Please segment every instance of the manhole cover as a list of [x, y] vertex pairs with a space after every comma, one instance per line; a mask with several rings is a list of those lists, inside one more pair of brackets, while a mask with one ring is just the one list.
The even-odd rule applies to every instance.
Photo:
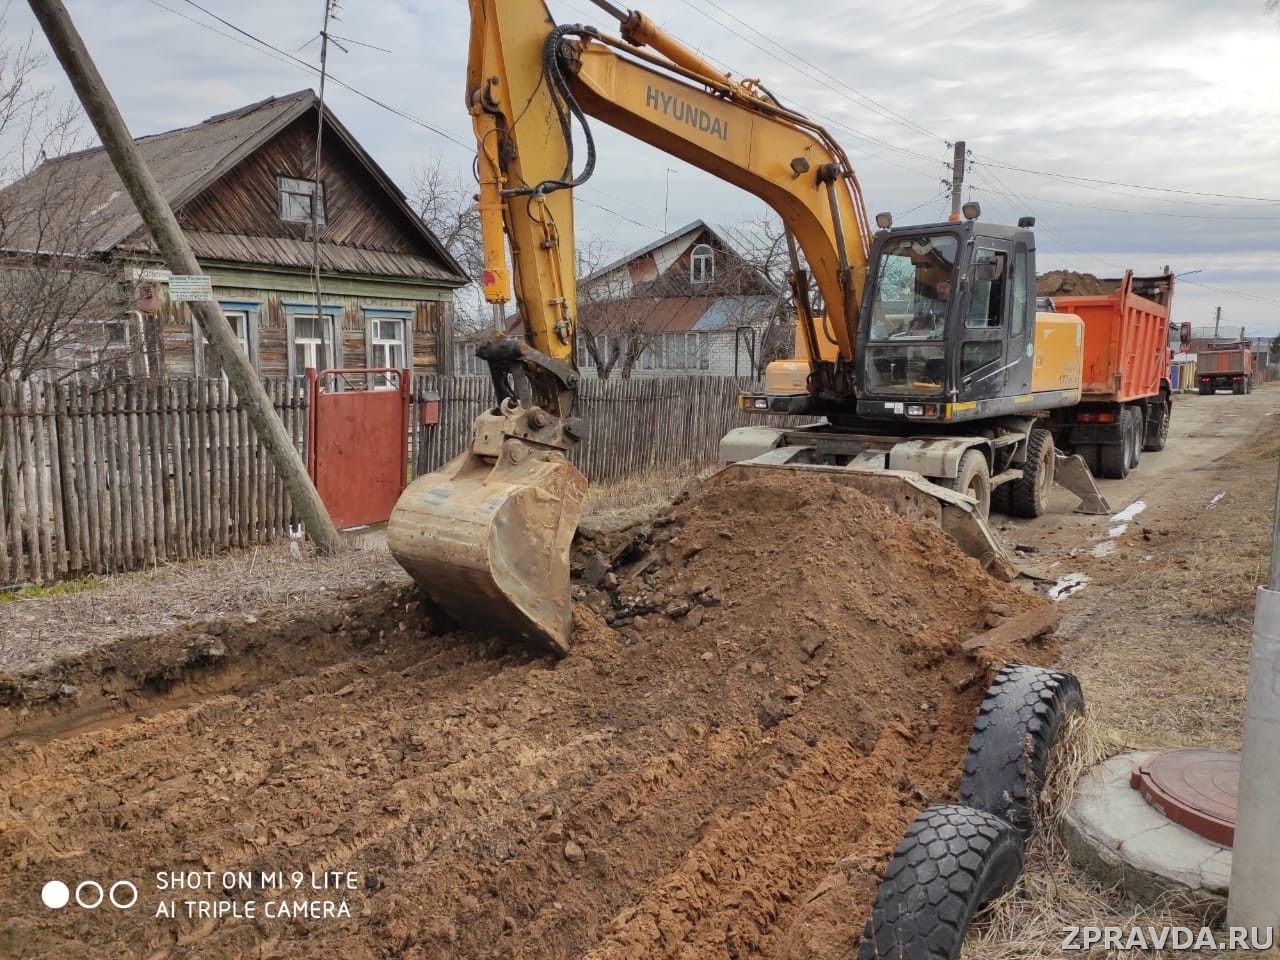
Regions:
[[1155, 754], [1133, 770], [1130, 780], [1131, 786], [1140, 791], [1149, 803], [1171, 820], [1214, 842], [1230, 847], [1234, 838], [1240, 759], [1240, 753], [1220, 750], [1184, 749]]

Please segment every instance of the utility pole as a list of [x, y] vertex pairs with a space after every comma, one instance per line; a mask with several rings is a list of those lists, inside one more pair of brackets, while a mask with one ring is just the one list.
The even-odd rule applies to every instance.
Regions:
[[[158, 184], [141, 155], [117, 107], [61, 0], [28, 0], [33, 11], [104, 146], [107, 153], [172, 273], [180, 275], [200, 275], [202, 270]], [[194, 315], [238, 397], [246, 404], [247, 415], [281, 475], [294, 507], [320, 552], [331, 552], [340, 546], [341, 538], [265, 390], [238, 343], [217, 301], [190, 302]]]
[[669, 200], [670, 180], [670, 174], [677, 171], [669, 166], [666, 170], [666, 185], [664, 199], [664, 225], [663, 230], [665, 235], [668, 231]]
[[1257, 589], [1252, 639], [1237, 804], [1236, 824], [1228, 898], [1227, 923], [1236, 927], [1280, 928], [1280, 835], [1275, 828], [1280, 821], [1280, 797], [1275, 786], [1280, 783], [1280, 749], [1275, 736], [1280, 727], [1280, 643], [1280, 479], [1278, 475], [1271, 544], [1269, 583]]
[[957, 141], [954, 145], [953, 161], [951, 167], [952, 176], [951, 183], [951, 210], [948, 220], [952, 222], [961, 221], [962, 192], [964, 177], [966, 146], [965, 141]]
[[1219, 305], [1215, 311], [1214, 339], [1217, 339], [1219, 335], [1219, 331], [1222, 309]]
[[[313, 189], [311, 201], [311, 220], [313, 267], [313, 287], [314, 291], [317, 329], [320, 333], [322, 344], [325, 339], [325, 325], [321, 285], [319, 216], [322, 204], [326, 201], [322, 194], [321, 177], [322, 149], [324, 124], [326, 79], [330, 21], [338, 0], [324, 0], [324, 10], [321, 34], [318, 108], [313, 173]], [[336, 352], [340, 337], [335, 330], [333, 348]]]

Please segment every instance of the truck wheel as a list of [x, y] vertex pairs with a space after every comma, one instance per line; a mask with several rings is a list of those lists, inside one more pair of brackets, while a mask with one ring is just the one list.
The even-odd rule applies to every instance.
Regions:
[[1122, 422], [1115, 431], [1118, 442], [1099, 445], [1099, 458], [1100, 472], [1103, 477], [1114, 479], [1124, 479], [1128, 475], [1130, 458], [1128, 449], [1131, 438], [1131, 434], [1123, 417]]
[[1245, 394], [1251, 394], [1252, 388], [1252, 380], [1245, 380]]
[[991, 504], [991, 487], [989, 467], [985, 456], [980, 450], [972, 449], [965, 452], [960, 461], [956, 479], [941, 479], [940, 484], [971, 497], [977, 501], [976, 513], [984, 519], [989, 516]]
[[1143, 444], [1143, 424], [1144, 418], [1141, 408], [1135, 406], [1125, 408], [1124, 413], [1130, 435], [1130, 469], [1136, 468], [1140, 463]]
[[1146, 422], [1144, 449], [1151, 452], [1157, 452], [1163, 450], [1166, 446], [1171, 416], [1171, 401], [1167, 394], [1162, 393], [1157, 400], [1153, 412], [1153, 417]]
[[1238, 395], [1242, 394], [1242, 384], [1236, 382], [1232, 384], [1232, 390], [1233, 394]]
[[960, 790], [961, 802], [1002, 818], [1029, 837], [1034, 825], [1035, 806], [1046, 777], [1050, 751], [1066, 718], [1083, 710], [1083, 695], [1078, 681], [1073, 675], [1012, 663], [1001, 669], [984, 697], [969, 745]]
[[1011, 487], [1010, 495], [1012, 515], [1025, 518], [1036, 518], [1045, 511], [1050, 490], [1053, 484], [1055, 463], [1055, 452], [1052, 434], [1048, 430], [1036, 428], [1029, 435], [1022, 477], [1006, 485]]
[[1014, 885], [1023, 868], [1023, 839], [1014, 827], [991, 814], [959, 805], [936, 805], [925, 810], [913, 821], [895, 850], [876, 894], [858, 951], [858, 960], [957, 960], [967, 930], [978, 910]]

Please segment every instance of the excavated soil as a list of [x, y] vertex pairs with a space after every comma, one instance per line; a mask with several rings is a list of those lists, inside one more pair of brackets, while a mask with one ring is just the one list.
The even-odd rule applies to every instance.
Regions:
[[1062, 270], [1046, 272], [1037, 278], [1036, 289], [1037, 296], [1089, 296], [1110, 294], [1116, 287], [1116, 283], [1102, 280], [1092, 274]]
[[[959, 645], [989, 624], [1042, 601], [990, 578], [934, 527], [901, 519], [856, 492], [823, 479], [784, 476], [700, 489], [640, 527], [609, 534], [585, 532], [576, 550], [574, 654], [559, 661], [457, 631], [411, 589], [383, 584], [331, 610], [233, 619], [116, 644], [37, 676], [8, 677], [0, 689], [0, 731], [8, 760], [0, 775], [0, 957], [140, 957], [545, 958], [826, 958], [851, 955], [880, 872], [904, 827], [925, 804], [954, 797], [966, 740], [993, 660], [1051, 661], [1053, 649], [1013, 647], [970, 660]], [[44, 908], [39, 891], [50, 880], [136, 883], [140, 896], [134, 909]], [[157, 874], [212, 871], [213, 889], [163, 890]], [[280, 917], [280, 902], [329, 903], [333, 917]], [[342, 871], [342, 889], [310, 890], [333, 871]], [[171, 901], [177, 917], [156, 916]]]

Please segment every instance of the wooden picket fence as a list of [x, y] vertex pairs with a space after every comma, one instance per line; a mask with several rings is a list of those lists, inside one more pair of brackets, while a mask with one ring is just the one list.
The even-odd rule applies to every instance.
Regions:
[[[0, 384], [0, 587], [145, 568], [262, 543], [285, 536], [296, 521], [287, 494], [234, 392], [219, 379], [107, 385], [52, 385], [37, 382]], [[714, 462], [720, 437], [734, 426], [761, 421], [738, 413], [734, 399], [747, 380], [711, 376], [583, 382], [579, 397], [587, 435], [571, 456], [592, 482], [608, 482], [654, 468]], [[432, 471], [466, 448], [474, 417], [494, 402], [488, 377], [415, 377], [408, 443], [412, 472]], [[300, 452], [305, 453], [308, 400], [302, 387], [267, 381], [268, 394]], [[419, 428], [419, 404], [439, 397], [439, 423]]]

